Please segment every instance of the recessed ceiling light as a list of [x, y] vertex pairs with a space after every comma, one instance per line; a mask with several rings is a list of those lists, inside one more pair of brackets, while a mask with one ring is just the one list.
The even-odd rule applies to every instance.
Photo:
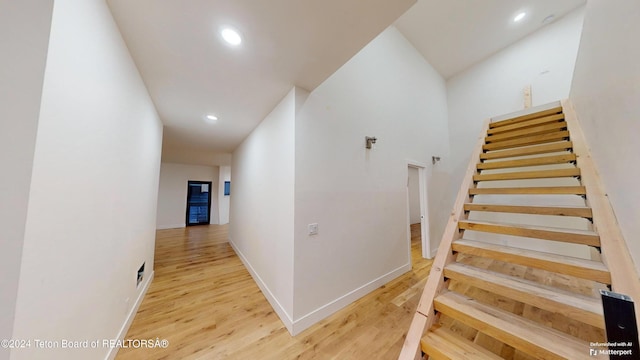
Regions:
[[232, 29], [227, 27], [228, 28], [224, 28], [221, 32], [222, 38], [229, 44], [235, 46], [239, 45], [242, 41], [240, 34], [236, 31]]
[[524, 12], [522, 12], [518, 14], [514, 17], [513, 21], [515, 22], [518, 22], [522, 20], [526, 15], [526, 13]]
[[208, 122], [214, 122], [218, 120], [218, 119], [219, 118], [214, 115], [206, 115], [205, 120]]

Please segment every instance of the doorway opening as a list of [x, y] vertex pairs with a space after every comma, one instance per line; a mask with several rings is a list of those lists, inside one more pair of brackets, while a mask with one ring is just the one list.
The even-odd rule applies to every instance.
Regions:
[[207, 225], [210, 223], [211, 213], [211, 198], [212, 182], [200, 181], [188, 181], [188, 185], [186, 213], [186, 226], [201, 225]]
[[429, 232], [427, 197], [426, 168], [425, 165], [415, 162], [408, 162], [407, 171], [407, 212], [408, 234], [410, 247], [409, 248], [410, 254], [412, 247], [419, 246], [422, 257], [428, 259], [432, 259], [430, 240], [428, 236]]

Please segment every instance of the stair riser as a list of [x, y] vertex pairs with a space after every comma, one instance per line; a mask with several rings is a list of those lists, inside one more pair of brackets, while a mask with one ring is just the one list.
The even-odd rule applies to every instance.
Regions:
[[520, 254], [502, 252], [463, 245], [453, 242], [452, 249], [457, 252], [477, 256], [493, 259], [501, 261], [548, 271], [584, 279], [591, 280], [605, 284], [611, 284], [611, 279], [610, 274], [606, 271], [583, 267], [562, 262], [545, 260], [538, 258], [534, 258]]
[[580, 185], [576, 187], [533, 187], [511, 188], [473, 188], [468, 191], [471, 196], [476, 195], [586, 195], [586, 189]]
[[557, 216], [566, 216], [573, 217], [592, 218], [592, 213], [589, 208], [575, 208], [553, 207], [518, 206], [500, 205], [486, 205], [469, 203], [464, 206], [464, 211], [474, 211], [489, 212], [512, 213]]
[[546, 144], [510, 150], [492, 151], [483, 153], [479, 156], [481, 160], [492, 160], [508, 158], [512, 157], [534, 155], [559, 152], [572, 150], [573, 144], [571, 141], [563, 141], [558, 143]]
[[492, 143], [501, 141], [510, 140], [531, 136], [536, 135], [540, 135], [552, 133], [568, 129], [565, 122], [559, 122], [557, 123], [548, 124], [540, 126], [536, 126], [520, 130], [501, 133], [494, 135], [488, 135], [485, 139], [485, 143]]
[[475, 175], [473, 178], [475, 182], [486, 181], [516, 180], [537, 179], [553, 178], [576, 177], [580, 177], [580, 170], [576, 168], [576, 169], [549, 170], [547, 171], [537, 171], [521, 172], [505, 173], [482, 175]]
[[529, 120], [536, 119], [548, 116], [558, 114], [563, 112], [561, 107], [551, 109], [532, 114], [526, 115], [521, 116], [510, 119], [503, 120], [490, 123], [489, 126], [490, 129], [514, 124], [522, 122]]
[[494, 354], [471, 341], [448, 330], [435, 326], [427, 334], [421, 342], [422, 350], [429, 355], [429, 359], [439, 360], [443, 359], [447, 360], [452, 359], [498, 360], [503, 360], [500, 356]]
[[438, 311], [480, 331], [502, 342], [506, 343], [519, 349], [525, 350], [530, 355], [535, 356], [541, 359], [556, 360], [566, 360], [566, 358], [545, 350], [544, 348], [535, 346], [525, 340], [506, 332], [501, 329], [494, 326], [489, 322], [485, 322], [472, 317], [454, 308], [442, 303], [436, 299], [434, 303], [435, 310]]
[[544, 326], [516, 315], [481, 303], [451, 292], [446, 292], [434, 299], [434, 309], [440, 312], [486, 334], [527, 354], [542, 359], [579, 359], [588, 357], [589, 343], [553, 329]]
[[600, 246], [599, 236], [593, 235], [574, 234], [534, 229], [525, 229], [510, 227], [496, 225], [476, 224], [461, 222], [459, 224], [459, 229], [507, 235], [540, 239], [570, 243], [581, 244], [598, 247]]
[[563, 121], [564, 119], [564, 114], [558, 114], [531, 120], [529, 120], [507, 126], [498, 127], [488, 130], [487, 135], [494, 135], [511, 132], [512, 131], [519, 131], [528, 128], [545, 124]]
[[508, 149], [521, 147], [533, 145], [550, 143], [569, 139], [569, 131], [560, 131], [552, 134], [542, 135], [524, 138], [513, 140], [508, 140], [484, 145], [483, 148], [484, 151], [488, 151]]
[[498, 169], [517, 168], [533, 166], [549, 165], [570, 163], [574, 163], [576, 159], [575, 155], [571, 154], [567, 154], [565, 155], [551, 156], [539, 158], [525, 159], [521, 160], [501, 161], [480, 163], [476, 166], [478, 170], [491, 170]]
[[[577, 308], [560, 301], [556, 301], [547, 293], [540, 289], [538, 294], [532, 291], [525, 291], [526, 287], [517, 285], [507, 286], [494, 281], [488, 281], [486, 277], [482, 279], [458, 272], [445, 268], [444, 273], [445, 277], [459, 281], [495, 294], [503, 296], [544, 310], [562, 315], [602, 329], [604, 329], [604, 319], [602, 314]], [[541, 292], [547, 294], [547, 297], [540, 296]]]

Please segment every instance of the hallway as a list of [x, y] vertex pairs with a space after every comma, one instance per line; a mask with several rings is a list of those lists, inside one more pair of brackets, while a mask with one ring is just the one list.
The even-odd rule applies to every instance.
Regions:
[[120, 350], [117, 359], [286, 359], [393, 359], [398, 354], [432, 261], [420, 258], [419, 225], [412, 227], [412, 251], [413, 271], [405, 274], [296, 336], [291, 337], [227, 241], [227, 226], [210, 225], [157, 231], [155, 260], [155, 278], [125, 339], [168, 339], [169, 348], [141, 349], [124, 348]]

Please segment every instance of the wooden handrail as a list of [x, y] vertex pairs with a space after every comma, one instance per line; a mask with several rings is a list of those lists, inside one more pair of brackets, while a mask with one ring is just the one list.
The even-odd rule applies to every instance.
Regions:
[[485, 122], [470, 160], [465, 176], [443, 235], [425, 287], [398, 359], [403, 360], [415, 360], [421, 358], [420, 341], [426, 329], [431, 327], [434, 322], [434, 309], [433, 300], [440, 292], [444, 285], [443, 271], [445, 266], [454, 260], [451, 249], [452, 242], [460, 238], [461, 234], [458, 228], [458, 222], [462, 219], [466, 219], [464, 204], [470, 202], [469, 189], [475, 187], [473, 176], [478, 174], [477, 166], [489, 125], [489, 118]]
[[587, 206], [592, 207], [594, 228], [600, 237], [603, 263], [608, 267], [611, 275], [613, 291], [630, 296], [634, 301], [637, 325], [640, 330], [640, 280], [637, 270], [631, 257], [627, 246], [599, 175], [595, 167], [585, 140], [584, 134], [580, 126], [572, 103], [565, 99], [562, 103], [568, 128], [574, 145], [573, 150], [577, 157], [577, 164], [582, 171], [581, 176], [583, 186], [585, 186], [587, 195]]

